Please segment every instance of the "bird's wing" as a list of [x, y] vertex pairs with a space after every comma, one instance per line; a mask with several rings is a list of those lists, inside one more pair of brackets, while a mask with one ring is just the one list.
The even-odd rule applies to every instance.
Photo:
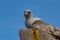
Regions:
[[50, 25], [40, 20], [36, 20], [32, 25], [39, 25], [40, 27], [44, 26], [44, 27], [48, 25]]

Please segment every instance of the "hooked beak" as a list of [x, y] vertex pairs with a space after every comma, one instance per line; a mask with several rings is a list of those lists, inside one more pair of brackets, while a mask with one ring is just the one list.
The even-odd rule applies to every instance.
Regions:
[[31, 15], [31, 12], [30, 11], [26, 11], [25, 13], [24, 11], [24, 16], [26, 17]]

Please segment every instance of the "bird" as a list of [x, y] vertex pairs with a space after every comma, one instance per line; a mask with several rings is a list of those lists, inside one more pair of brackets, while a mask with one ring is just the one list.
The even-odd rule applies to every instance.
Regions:
[[[38, 30], [41, 26], [44, 27], [48, 25], [51, 25], [49, 24], [48, 24], [42, 21], [42, 19], [38, 17], [37, 19], [37, 17], [33, 17], [32, 12], [31, 10], [25, 10], [24, 13], [25, 20], [25, 24], [27, 28], [38, 28]], [[36, 27], [36, 25], [37, 25], [37, 26]]]
[[43, 29], [41, 30], [45, 31], [50, 34], [54, 36], [57, 36], [60, 40], [60, 29], [59, 29], [54, 26], [47, 23], [43, 21], [42, 20], [41, 18], [37, 17], [33, 17], [32, 11], [28, 9], [24, 11], [25, 22], [26, 28], [31, 29], [31, 28], [38, 29]]

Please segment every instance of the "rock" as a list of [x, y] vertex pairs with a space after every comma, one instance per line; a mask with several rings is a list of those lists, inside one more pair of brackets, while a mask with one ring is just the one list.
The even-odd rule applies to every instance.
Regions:
[[[53, 33], [49, 33], [48, 32], [41, 29], [38, 30], [39, 40], [60, 40], [60, 32], [57, 32], [57, 31]], [[19, 31], [20, 38], [21, 40], [32, 40], [32, 29], [23, 29]], [[58, 36], [59, 38], [57, 38]], [[57, 34], [58, 34], [58, 35]], [[57, 35], [57, 36], [56, 35]]]

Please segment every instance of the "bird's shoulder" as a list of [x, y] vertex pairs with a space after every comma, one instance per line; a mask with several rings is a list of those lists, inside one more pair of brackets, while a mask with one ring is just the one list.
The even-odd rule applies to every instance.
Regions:
[[39, 17], [35, 17], [34, 20], [41, 20]]

